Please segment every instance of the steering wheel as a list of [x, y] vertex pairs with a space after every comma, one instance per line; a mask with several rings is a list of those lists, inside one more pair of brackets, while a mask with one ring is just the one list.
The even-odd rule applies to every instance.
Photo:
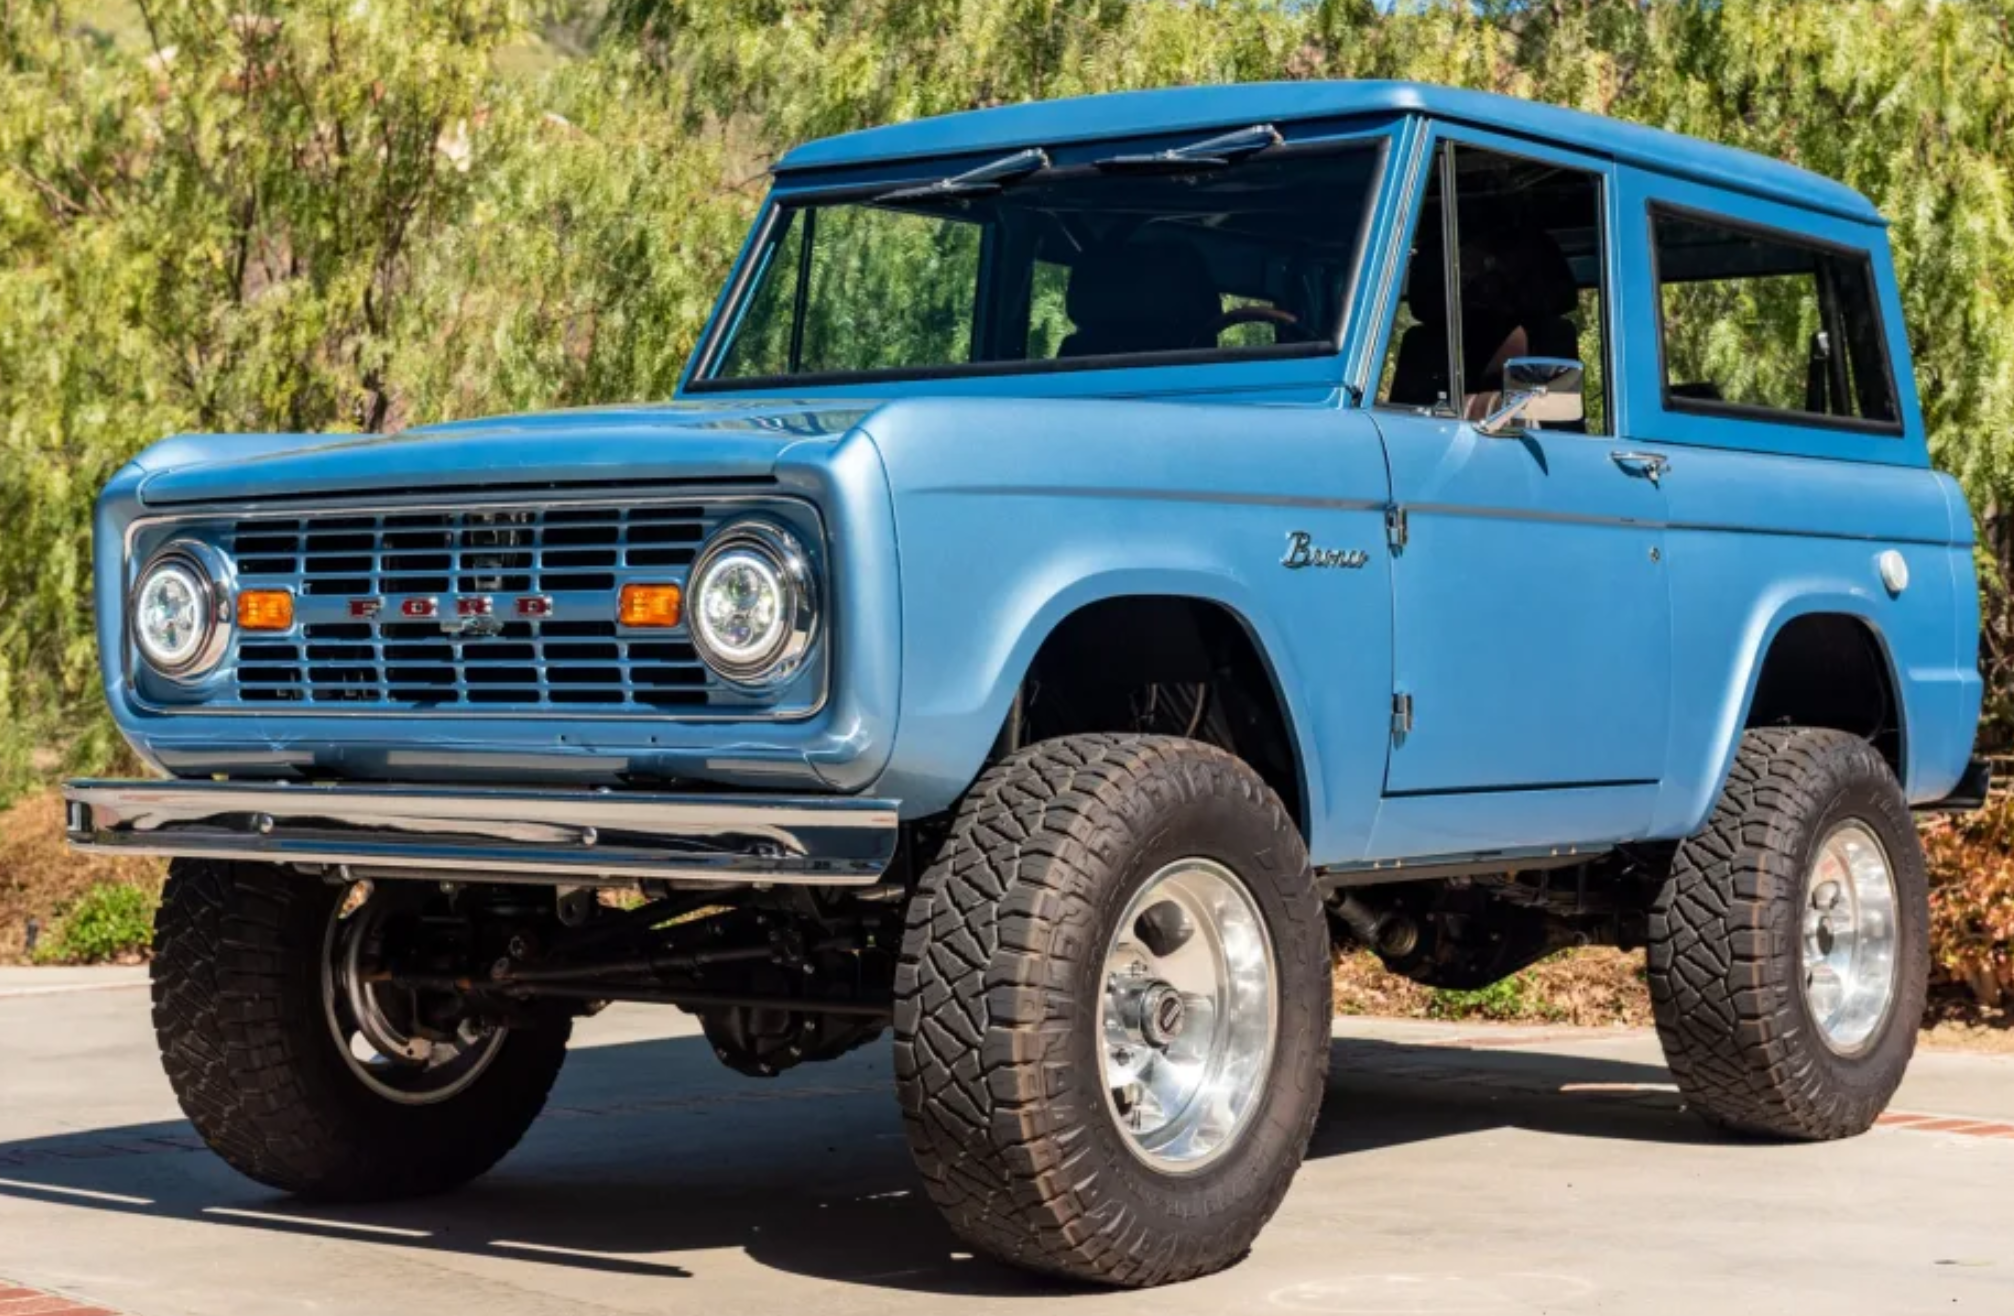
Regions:
[[1305, 342], [1313, 339], [1303, 327], [1297, 315], [1281, 308], [1263, 305], [1249, 305], [1229, 309], [1221, 313], [1198, 336], [1198, 346], [1214, 346], [1225, 332], [1236, 326], [1253, 323], [1263, 323], [1275, 326], [1275, 342], [1294, 341]]

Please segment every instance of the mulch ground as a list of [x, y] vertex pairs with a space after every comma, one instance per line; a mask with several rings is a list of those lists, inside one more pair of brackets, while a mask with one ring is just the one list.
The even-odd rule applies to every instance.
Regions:
[[1441, 993], [1384, 971], [1375, 955], [1360, 950], [1339, 956], [1335, 972], [1335, 1007], [1338, 1014], [1375, 1016], [1539, 1022], [1580, 1026], [1649, 1026], [1651, 1018], [1642, 954], [1599, 947], [1565, 953], [1522, 971], [1510, 987], [1482, 993]]

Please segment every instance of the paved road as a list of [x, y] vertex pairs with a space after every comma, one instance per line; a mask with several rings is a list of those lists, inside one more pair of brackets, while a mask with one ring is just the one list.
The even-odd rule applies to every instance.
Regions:
[[1821, 1313], [2014, 1312], [2014, 1128], [2014, 1057], [1927, 1053], [1896, 1106], [1899, 1113], [1972, 1117], [1972, 1124], [1903, 1118], [1856, 1142], [1817, 1147], [1738, 1145], [1714, 1139], [1678, 1109], [1646, 1035], [1349, 1022], [1338, 1027], [1327, 1108], [1307, 1167], [1251, 1258], [1227, 1274], [1152, 1295], [1072, 1292], [964, 1255], [916, 1193], [889, 1093], [884, 1048], [763, 1084], [726, 1073], [676, 1012], [620, 1007], [584, 1025], [549, 1114], [497, 1173], [455, 1196], [386, 1208], [326, 1210], [290, 1202], [237, 1177], [198, 1147], [159, 1074], [136, 975], [0, 971], [0, 1277], [138, 1316], [328, 1313], [361, 1316], [590, 1316], [595, 1313], [1006, 1313], [1062, 1308], [1107, 1314], [1334, 1313]]

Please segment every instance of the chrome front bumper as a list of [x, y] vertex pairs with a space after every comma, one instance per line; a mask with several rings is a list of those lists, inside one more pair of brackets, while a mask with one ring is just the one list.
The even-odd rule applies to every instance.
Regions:
[[69, 840], [79, 850], [274, 862], [354, 877], [419, 877], [593, 885], [629, 885], [640, 879], [739, 884], [865, 885], [877, 881], [892, 862], [899, 833], [894, 802], [840, 797], [715, 796], [194, 781], [85, 781], [66, 783]]

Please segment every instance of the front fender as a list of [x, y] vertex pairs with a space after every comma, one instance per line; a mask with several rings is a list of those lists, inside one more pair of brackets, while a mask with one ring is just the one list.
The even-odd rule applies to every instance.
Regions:
[[[949, 808], [984, 767], [1021, 680], [1043, 642], [1070, 613], [1107, 598], [1148, 595], [1189, 597], [1223, 607], [1243, 622], [1271, 671], [1298, 748], [1312, 852], [1320, 863], [1362, 854], [1384, 771], [1390, 689], [1390, 581], [1382, 540], [1386, 486], [1382, 447], [1366, 417], [1331, 406], [949, 399], [897, 403], [874, 415], [868, 426], [889, 476], [903, 563], [901, 708], [891, 765], [872, 791], [902, 800], [906, 816], [923, 816]], [[1365, 550], [1363, 566], [1350, 570], [1286, 570], [1280, 564], [1289, 534], [1297, 530], [1324, 547]]]
[[[972, 664], [940, 673], [905, 700], [901, 724], [905, 732], [899, 764], [905, 804], [922, 797], [921, 812], [934, 812], [952, 802], [976, 776], [1004, 724], [1017, 689], [1045, 641], [1067, 617], [1089, 605], [1115, 598], [1150, 596], [1182, 597], [1220, 605], [1244, 626], [1268, 665], [1294, 737], [1307, 799], [1323, 799], [1320, 758], [1309, 728], [1303, 673], [1297, 670], [1292, 648], [1265, 615], [1251, 585], [1195, 561], [1140, 568], [1105, 561], [1078, 545], [1060, 549], [1051, 561], [1008, 586], [1012, 595], [995, 600], [985, 625], [977, 630]], [[890, 789], [887, 777], [878, 789]]]

